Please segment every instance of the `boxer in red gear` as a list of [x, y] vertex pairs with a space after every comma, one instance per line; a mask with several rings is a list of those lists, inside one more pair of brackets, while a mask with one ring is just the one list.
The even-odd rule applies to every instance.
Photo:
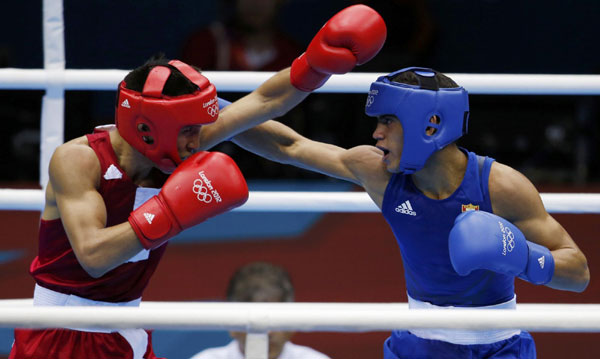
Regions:
[[[71, 140], [56, 149], [50, 162], [45, 204], [40, 223], [38, 256], [31, 263], [30, 272], [35, 280], [34, 306], [74, 306], [81, 305], [138, 306], [143, 292], [167, 247], [169, 239], [182, 230], [244, 203], [248, 194], [246, 183], [234, 162], [223, 154], [201, 152], [269, 119], [281, 116], [308, 96], [309, 91], [323, 84], [330, 74], [348, 72], [354, 65], [367, 61], [379, 51], [385, 39], [385, 29], [378, 14], [367, 7], [361, 5], [359, 10], [344, 10], [323, 28], [321, 37], [336, 50], [329, 54], [312, 44], [306, 54], [315, 53], [326, 66], [311, 64], [295, 66], [299, 71], [285, 69], [277, 73], [257, 89], [219, 112], [215, 87], [194, 69], [180, 61], [155, 58], [129, 73], [119, 86], [116, 107], [116, 126], [103, 126], [91, 134]], [[39, 330], [17, 329], [10, 359], [52, 359], [75, 358], [98, 359], [154, 359], [150, 333], [142, 329], [104, 330], [85, 328], [60, 328]], [[374, 18], [371, 45], [359, 38], [368, 27], [356, 32], [357, 23], [352, 18], [362, 12], [361, 22]], [[318, 84], [314, 84], [315, 77], [321, 77]]]

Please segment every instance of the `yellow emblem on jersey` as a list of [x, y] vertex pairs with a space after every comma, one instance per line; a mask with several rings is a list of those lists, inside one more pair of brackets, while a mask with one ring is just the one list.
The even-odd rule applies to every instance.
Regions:
[[479, 209], [479, 205], [474, 205], [470, 203], [466, 205], [464, 204], [462, 204], [461, 212], [464, 212], [474, 210], [478, 211]]

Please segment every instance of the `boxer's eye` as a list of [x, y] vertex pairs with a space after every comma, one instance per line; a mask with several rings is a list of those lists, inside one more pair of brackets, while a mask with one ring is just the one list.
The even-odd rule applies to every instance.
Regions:
[[385, 116], [379, 116], [377, 117], [378, 121], [378, 123], [385, 125], [387, 125], [391, 123], [392, 122], [394, 118], [393, 117], [388, 115], [383, 115]]

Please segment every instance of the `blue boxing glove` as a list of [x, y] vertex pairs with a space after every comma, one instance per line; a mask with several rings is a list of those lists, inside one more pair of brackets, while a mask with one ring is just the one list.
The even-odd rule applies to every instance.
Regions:
[[451, 262], [456, 272], [460, 275], [467, 275], [472, 271], [478, 269], [484, 269], [513, 276], [517, 276], [534, 284], [546, 284], [551, 280], [554, 272], [554, 259], [548, 248], [526, 240], [522, 232], [510, 222], [496, 215], [481, 211], [467, 211], [456, 218], [449, 236], [449, 250]]

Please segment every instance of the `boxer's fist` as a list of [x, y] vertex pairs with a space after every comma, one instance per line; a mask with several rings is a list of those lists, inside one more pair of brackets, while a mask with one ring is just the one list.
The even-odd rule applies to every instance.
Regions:
[[451, 262], [457, 273], [461, 275], [467, 275], [472, 271], [478, 269], [485, 269], [513, 276], [517, 276], [535, 284], [546, 284], [551, 280], [554, 270], [554, 260], [549, 250], [542, 246], [526, 240], [524, 235], [518, 228], [508, 221], [491, 213], [480, 211], [468, 211], [458, 216], [449, 236], [449, 250]]
[[192, 156], [179, 165], [175, 171], [168, 178], [159, 194], [153, 197], [132, 212], [128, 220], [144, 248], [149, 249], [154, 249], [183, 230], [200, 223], [209, 218], [239, 206], [246, 202], [248, 195], [248, 188], [243, 176], [234, 161], [227, 155], [217, 152], [201, 152]]
[[386, 26], [384, 21], [376, 11], [365, 5], [353, 5], [337, 13], [323, 26], [310, 43], [305, 53], [294, 61], [291, 68], [291, 83], [297, 88], [303, 91], [311, 91], [322, 86], [332, 74], [341, 74], [351, 71], [354, 66], [365, 63], [375, 56], [383, 46], [386, 36]]

